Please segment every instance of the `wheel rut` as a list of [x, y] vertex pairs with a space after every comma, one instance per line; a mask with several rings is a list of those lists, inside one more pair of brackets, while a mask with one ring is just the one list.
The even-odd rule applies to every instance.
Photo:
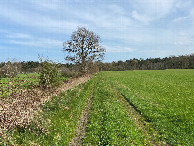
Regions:
[[53, 96], [57, 96], [58, 95], [62, 92], [66, 91], [82, 83], [84, 83], [91, 79], [91, 75], [86, 75], [88, 76], [84, 76], [77, 78], [70, 79], [65, 83], [56, 89], [52, 92], [47, 91], [43, 91], [38, 88], [39, 89], [33, 89], [29, 91], [24, 91], [20, 93], [16, 93], [12, 96], [7, 99], [1, 99], [0, 102], [0, 138], [2, 135], [6, 138], [9, 133], [9, 132], [13, 131], [15, 127], [19, 126], [22, 127], [29, 124], [40, 109], [40, 105], [45, 102], [51, 100]]
[[142, 132], [146, 138], [146, 142], [150, 145], [155, 145], [160, 146], [169, 145], [166, 143], [167, 142], [163, 140], [160, 135], [145, 118], [140, 115], [139, 110], [137, 110], [135, 106], [135, 109], [133, 104], [131, 104], [131, 103], [122, 93], [120, 97], [117, 97], [118, 101], [121, 103], [128, 113], [130, 117], [133, 122], [138, 128], [138, 129], [142, 131]]
[[69, 146], [77, 146], [82, 144], [82, 141], [85, 135], [87, 126], [89, 119], [89, 115], [92, 103], [93, 94], [94, 92], [95, 84], [94, 84], [89, 98], [87, 104], [86, 108], [83, 111], [79, 120], [75, 134], [75, 135], [69, 144]]
[[141, 115], [139, 110], [135, 107], [128, 98], [114, 87], [107, 81], [105, 82], [110, 86], [112, 91], [114, 92], [116, 97], [118, 101], [126, 110], [130, 118], [136, 127], [142, 132], [145, 137], [146, 143], [146, 145], [154, 145], [161, 146], [168, 145], [166, 141], [163, 139], [162, 138], [160, 134], [152, 127], [151, 123], [150, 123]]

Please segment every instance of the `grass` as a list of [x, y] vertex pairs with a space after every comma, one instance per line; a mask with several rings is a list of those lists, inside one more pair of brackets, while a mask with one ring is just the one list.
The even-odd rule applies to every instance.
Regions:
[[105, 72], [101, 73], [103, 77], [119, 91], [130, 101], [140, 114], [142, 114], [148, 122], [150, 122], [154, 127], [162, 136], [169, 144], [176, 145], [194, 145], [194, 105], [194, 70], [164, 70], [162, 71], [136, 71], [114, 72]]
[[1, 87], [0, 97], [1, 97], [5, 96], [4, 97], [8, 96], [13, 93], [21, 91], [19, 90], [21, 89], [28, 89], [32, 87], [33, 86], [37, 86], [38, 84], [38, 77], [39, 75], [35, 73], [30, 73], [28, 74], [19, 74], [14, 78], [0, 78], [0, 89]]
[[58, 96], [53, 97], [52, 100], [47, 102], [42, 105], [41, 112], [39, 113], [31, 124], [25, 127], [17, 127], [13, 133], [10, 143], [18, 145], [68, 145], [74, 136], [77, 127], [78, 121], [82, 112], [85, 108], [88, 100], [91, 94], [94, 87], [94, 91], [92, 100], [93, 100], [89, 123], [87, 127], [86, 135], [83, 140], [83, 145], [127, 145], [131, 144], [136, 145], [141, 145], [146, 144], [145, 138], [139, 130], [135, 127], [128, 114], [126, 110], [118, 101], [115, 94], [107, 84], [102, 80], [100, 81], [101, 76], [97, 76], [90, 80], [90, 81], [75, 88], [67, 91]]
[[110, 86], [107, 85], [104, 80], [102, 80], [101, 76], [98, 76], [98, 81], [95, 87], [93, 98], [93, 101], [91, 111], [89, 125], [88, 123], [87, 129], [86, 136], [85, 136], [83, 145], [141, 145], [146, 144], [145, 139], [145, 138], [139, 130], [135, 127], [130, 119], [130, 118], [125, 109], [118, 101], [115, 94], [111, 91]]
[[85, 109], [88, 99], [90, 96], [93, 86], [94, 82], [93, 80], [91, 81], [86, 83], [78, 86], [78, 87], [68, 90], [67, 92], [61, 93], [61, 95], [53, 97], [51, 101], [47, 102], [43, 105], [42, 106], [42, 110], [31, 124], [25, 128], [20, 129], [19, 127], [15, 132], [12, 140], [16, 143], [14, 144], [23, 145], [36, 145], [34, 144], [43, 145], [68, 145], [74, 135], [77, 125], [79, 119], [82, 111], [83, 110]]
[[[29, 89], [35, 87], [37, 87], [39, 84], [39, 74], [37, 73], [27, 73], [25, 74], [19, 74], [14, 78], [0, 78], [0, 89], [1, 87], [0, 97], [6, 97], [10, 95], [12, 93], [19, 92], [21, 88], [22, 89]], [[63, 75], [60, 79], [61, 83], [62, 82], [68, 79], [67, 77], [63, 77]]]
[[[154, 71], [129, 71], [107, 72], [101, 72], [99, 73], [89, 81], [52, 98], [52, 100], [45, 103], [41, 106], [41, 110], [31, 124], [22, 128], [18, 126], [9, 142], [13, 141], [16, 145], [68, 145], [69, 143], [75, 135], [75, 131], [82, 112], [87, 105], [89, 98], [93, 92], [92, 103], [89, 116], [89, 120], [86, 131], [85, 136], [82, 141], [82, 145], [150, 145], [159, 140], [159, 144], [166, 144], [165, 141], [170, 145], [194, 145], [194, 87], [194, 70], [156, 70]], [[136, 116], [130, 115], [130, 108], [134, 109]], [[142, 124], [149, 123], [148, 127]], [[142, 120], [137, 122], [136, 118]]]

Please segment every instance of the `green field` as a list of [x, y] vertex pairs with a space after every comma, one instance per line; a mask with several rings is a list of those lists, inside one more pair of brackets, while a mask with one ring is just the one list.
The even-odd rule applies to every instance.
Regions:
[[151, 123], [156, 130], [164, 137], [169, 144], [173, 144], [175, 145], [179, 144], [186, 145], [194, 145], [194, 105], [194, 70], [160, 70], [158, 71], [136, 71], [114, 72], [105, 72], [101, 73], [104, 79], [105, 79], [124, 96], [128, 99], [131, 104], [138, 110], [147, 121]]
[[154, 71], [129, 71], [107, 72], [101, 72], [96, 75], [89, 81], [65, 92], [55, 97], [50, 101], [41, 106], [42, 110], [37, 116], [35, 121], [25, 128], [15, 130], [13, 136], [10, 140], [19, 145], [68, 145], [76, 133], [76, 129], [79, 119], [87, 105], [89, 97], [93, 98], [89, 114], [89, 120], [86, 127], [86, 131], [81, 144], [86, 145], [163, 145], [167, 144], [172, 145], [194, 145], [194, 76], [194, 70], [156, 70]]
[[[14, 78], [0, 78], [0, 97], [6, 97], [12, 94], [12, 93], [16, 93], [17, 92], [21, 90], [19, 89], [29, 89], [35, 87], [39, 85], [39, 74], [37, 73], [27, 73], [25, 74], [19, 74]], [[60, 80], [63, 81], [67, 79], [66, 77], [61, 77]]]
[[38, 84], [38, 76], [40, 76], [36, 73], [30, 73], [26, 74], [19, 74], [14, 78], [0, 78], [0, 87], [1, 91], [0, 93], [0, 97], [6, 97], [12, 94], [12, 93], [16, 93], [17, 92], [21, 89], [25, 89], [30, 88], [33, 86], [37, 86]]
[[106, 84], [104, 80], [99, 80], [100, 75], [99, 77], [98, 75], [98, 82], [96, 83], [96, 87], [94, 91], [93, 99], [93, 103], [90, 115], [90, 120], [88, 125], [87, 132], [84, 139], [84, 145], [130, 145], [128, 144], [135, 145], [139, 145], [148, 144], [145, 137], [144, 136], [133, 123], [130, 119], [130, 117], [124, 107], [119, 103], [117, 98], [115, 95], [115, 91], [112, 90], [111, 87]]

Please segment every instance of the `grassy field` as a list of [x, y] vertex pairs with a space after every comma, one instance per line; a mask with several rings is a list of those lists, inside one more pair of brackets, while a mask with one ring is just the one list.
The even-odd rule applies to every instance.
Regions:
[[144, 135], [135, 126], [130, 119], [130, 117], [127, 113], [126, 109], [119, 103], [113, 90], [112, 92], [110, 86], [107, 85], [104, 80], [100, 80], [100, 76], [99, 75], [98, 80], [95, 90], [94, 89], [93, 102], [92, 107], [90, 115], [90, 119], [89, 123], [87, 127], [87, 131], [85, 136], [83, 145], [135, 145], [139, 145], [148, 144], [145, 139]]
[[14, 78], [0, 78], [0, 89], [1, 89], [0, 93], [0, 97], [6, 97], [12, 94], [12, 93], [16, 93], [17, 92], [21, 89], [26, 89], [32, 87], [30, 86], [34, 86], [38, 85], [38, 74], [34, 73], [29, 73], [31, 74], [19, 74]]
[[153, 126], [162, 136], [169, 144], [178, 145], [176, 144], [189, 145], [194, 145], [194, 105], [194, 70], [160, 70], [158, 71], [136, 71], [114, 72], [101, 72], [102, 76], [119, 91], [122, 95], [126, 97], [133, 106], [145, 117], [147, 121], [151, 123]]
[[26, 74], [19, 74], [14, 78], [0, 78], [1, 83], [7, 83], [9, 81], [14, 81], [16, 82], [14, 83], [19, 82], [22, 80], [27, 80], [34, 83], [35, 84], [39, 83], [38, 82], [38, 78], [39, 74], [35, 73], [30, 73]]
[[117, 100], [117, 99], [113, 92], [108, 89], [110, 89], [105, 82], [99, 82], [99, 77], [95, 77], [88, 82], [61, 94], [61, 95], [53, 97], [53, 99], [42, 106], [42, 110], [37, 116], [35, 121], [31, 123], [28, 127], [20, 129], [16, 129], [13, 133], [12, 141], [17, 144], [22, 145], [38, 144], [43, 145], [68, 145], [71, 141], [74, 136], [77, 125], [82, 112], [87, 105], [87, 101], [91, 95], [93, 101], [90, 115], [85, 136], [82, 143], [84, 145], [121, 145], [126, 144], [143, 145], [147, 142], [143, 134], [133, 124], [129, 116], [124, 108]]
[[[92, 101], [85, 133], [81, 145], [157, 145], [158, 140], [161, 146], [167, 143], [170, 145], [194, 145], [194, 87], [194, 70], [157, 70], [155, 71], [129, 71], [107, 72], [101, 72], [96, 75], [89, 81], [52, 98], [52, 100], [45, 103], [41, 108], [42, 109], [32, 123], [28, 127], [16, 129], [11, 140], [18, 145], [68, 145], [75, 136], [76, 134], [76, 128], [83, 111], [87, 105], [89, 97], [92, 97]], [[145, 127], [148, 122], [149, 126]], [[132, 110], [136, 111], [131, 113]]]
[[[0, 97], [6, 97], [10, 95], [12, 93], [14, 93], [20, 91], [20, 89], [27, 89], [38, 86], [39, 84], [39, 74], [37, 73], [28, 73], [24, 74], [19, 74], [14, 78], [0, 78]], [[63, 81], [67, 79], [66, 77], [61, 77], [61, 79], [59, 80]]]

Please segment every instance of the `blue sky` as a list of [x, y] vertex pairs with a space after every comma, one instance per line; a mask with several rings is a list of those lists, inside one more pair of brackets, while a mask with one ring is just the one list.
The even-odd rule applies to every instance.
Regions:
[[101, 44], [106, 50], [104, 62], [108, 62], [122, 60], [124, 61], [128, 59], [135, 58], [166, 57], [173, 55], [182, 55], [194, 53], [194, 0], [0, 0], [0, 61], [5, 61], [9, 59], [15, 58], [21, 61], [34, 60], [38, 60], [38, 54], [49, 58], [58, 62], [64, 62], [64, 53], [62, 52], [63, 42], [69, 40], [72, 32], [76, 30], [78, 26], [82, 27], [83, 26], [99, 35], [102, 41]]

